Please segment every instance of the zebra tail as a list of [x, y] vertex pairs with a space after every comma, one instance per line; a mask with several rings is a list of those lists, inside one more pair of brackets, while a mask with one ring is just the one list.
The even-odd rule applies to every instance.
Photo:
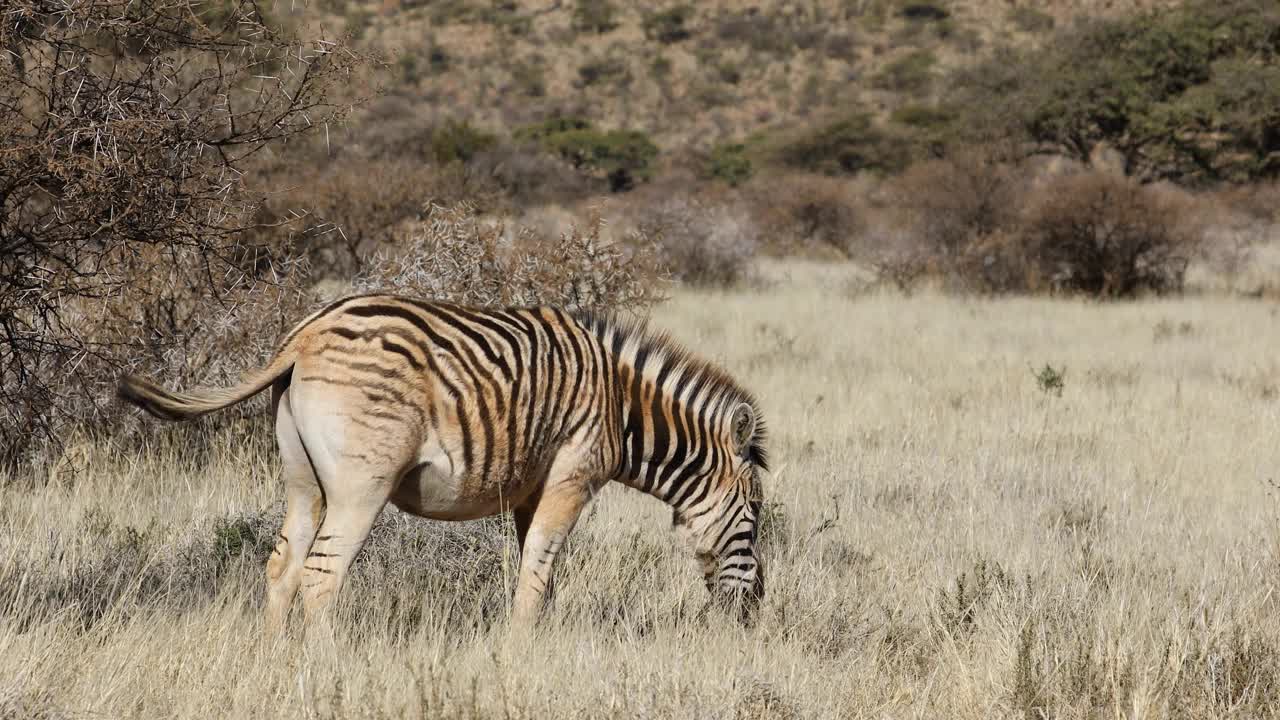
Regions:
[[170, 421], [181, 421], [193, 419], [214, 411], [226, 408], [244, 401], [265, 389], [278, 379], [290, 372], [297, 359], [297, 348], [289, 346], [281, 349], [265, 367], [246, 374], [239, 384], [226, 388], [198, 388], [184, 392], [170, 391], [141, 376], [128, 374], [121, 376], [118, 381], [117, 395], [121, 400], [137, 406], [159, 419]]

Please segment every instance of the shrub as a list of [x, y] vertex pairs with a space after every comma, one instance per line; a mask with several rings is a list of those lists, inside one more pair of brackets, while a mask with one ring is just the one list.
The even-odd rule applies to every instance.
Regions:
[[918, 21], [942, 21], [950, 17], [950, 12], [943, 3], [930, 0], [914, 0], [901, 3], [898, 11], [898, 15], [909, 20]]
[[551, 118], [539, 124], [519, 129], [515, 134], [518, 139], [534, 142], [565, 159], [575, 168], [603, 173], [613, 193], [631, 189], [636, 182], [647, 179], [650, 174], [650, 164], [658, 156], [658, 149], [643, 132], [632, 130], [599, 131], [583, 118], [569, 116]]
[[690, 38], [691, 32], [686, 23], [693, 17], [694, 9], [692, 5], [681, 4], [670, 8], [647, 15], [643, 22], [643, 28], [647, 38], [666, 44], [671, 44]]
[[1026, 178], [1007, 162], [1009, 147], [988, 147], [957, 152], [945, 158], [918, 163], [884, 186], [883, 196], [892, 209], [893, 223], [900, 235], [891, 246], [883, 247], [875, 265], [880, 276], [903, 289], [926, 277], [940, 278], [954, 288], [972, 291], [1009, 292], [1033, 289], [1037, 282], [1023, 250], [1020, 217]]
[[516, 36], [528, 35], [532, 27], [532, 17], [521, 13], [519, 3], [509, 0], [493, 0], [489, 5], [478, 10], [476, 20], [495, 26], [497, 30]]
[[834, 178], [809, 175], [792, 175], [781, 177], [761, 178], [749, 188], [750, 196], [757, 199], [754, 204], [762, 234], [780, 249], [792, 249], [807, 245], [828, 246], [845, 255], [852, 255], [865, 230], [861, 209], [850, 182]]
[[716, 65], [715, 70], [717, 77], [723, 82], [735, 85], [742, 81], [742, 71], [739, 66], [731, 62], [726, 61]]
[[258, 224], [256, 196], [246, 187], [245, 174], [263, 150], [339, 120], [345, 109], [329, 100], [332, 88], [358, 66], [359, 58], [340, 45], [309, 43], [267, 23], [253, 5], [239, 4], [219, 21], [201, 22], [199, 3], [163, 2], [139, 12], [129, 3], [74, 3], [65, 7], [22, 0], [7, 4], [0, 39], [7, 57], [0, 78], [0, 170], [0, 343], [0, 465], [34, 459], [28, 452], [70, 426], [101, 425], [123, 417], [111, 398], [116, 374], [123, 369], [143, 368], [167, 379], [204, 379], [256, 360], [260, 332], [292, 304], [295, 288], [286, 278], [294, 266], [288, 246], [258, 245], [242, 233]]
[[1129, 297], [1145, 291], [1170, 292], [1181, 290], [1188, 261], [1199, 248], [1203, 234], [1195, 204], [1181, 192], [1138, 184], [1134, 180], [1093, 171], [1047, 178], [1028, 195], [1022, 174], [986, 151], [916, 165], [888, 186], [890, 201], [899, 209], [899, 223], [914, 242], [881, 264], [890, 276], [896, 274], [895, 265], [920, 268], [960, 289], [994, 292], [1056, 291], [1081, 293], [1102, 298]]
[[888, 135], [875, 125], [868, 114], [856, 113], [822, 123], [783, 139], [775, 148], [773, 155], [778, 162], [791, 168], [827, 174], [854, 173], [866, 170], [893, 171], [905, 164], [905, 148], [899, 140]]
[[891, 112], [891, 120], [903, 125], [928, 131], [939, 131], [945, 129], [949, 124], [954, 116], [949, 109], [926, 105], [905, 105]]
[[296, 191], [269, 199], [264, 208], [276, 222], [284, 222], [296, 213], [309, 213], [313, 230], [295, 242], [295, 249], [309, 260], [311, 275], [347, 277], [358, 270], [363, 259], [394, 239], [398, 224], [418, 216], [426, 203], [455, 203], [465, 199], [489, 211], [499, 204], [499, 195], [504, 186], [482, 162], [493, 151], [484, 151], [467, 165], [456, 163], [441, 167], [410, 158], [344, 156], [341, 162], [316, 163], [316, 167], [285, 166], [277, 171], [280, 184], [297, 183]]
[[1031, 370], [1040, 391], [1046, 395], [1052, 395], [1056, 397], [1061, 397], [1065, 386], [1065, 378], [1066, 368], [1056, 369], [1051, 365], [1047, 363], [1039, 370]]
[[597, 58], [587, 62], [578, 68], [579, 79], [577, 83], [579, 87], [586, 87], [602, 83], [625, 84], [629, 79], [629, 72], [626, 62], [619, 58]]
[[712, 148], [708, 163], [708, 172], [712, 177], [725, 181], [731, 186], [737, 186], [751, 178], [753, 172], [752, 162], [747, 154], [746, 144], [740, 143], [722, 143]]
[[468, 204], [459, 204], [451, 207], [431, 206], [424, 218], [406, 231], [395, 252], [382, 253], [373, 259], [355, 283], [362, 291], [387, 290], [484, 306], [550, 304], [573, 309], [635, 309], [656, 301], [659, 279], [663, 276], [659, 252], [650, 239], [638, 231], [612, 240], [604, 234], [604, 221], [595, 213], [583, 229], [573, 225], [556, 239], [539, 237], [527, 227], [509, 232], [503, 223], [482, 221]]
[[591, 129], [592, 123], [582, 116], [573, 116], [555, 115], [539, 123], [518, 128], [513, 134], [515, 140], [541, 143], [553, 136], [570, 131]]
[[795, 35], [784, 19], [774, 15], [752, 10], [727, 14], [720, 19], [716, 29], [717, 36], [723, 41], [747, 45], [754, 53], [768, 53], [780, 56], [790, 55], [795, 51], [796, 45]]
[[1188, 262], [1200, 243], [1201, 233], [1191, 201], [1174, 191], [1162, 191], [1126, 178], [1092, 172], [1058, 178], [1045, 185], [1030, 212], [1024, 230], [1034, 261], [1054, 288], [1102, 297], [1128, 297], [1143, 291], [1166, 292], [1181, 290]]
[[515, 85], [523, 94], [532, 97], [539, 98], [546, 95], [546, 85], [544, 77], [544, 69], [539, 58], [537, 62], [520, 62], [514, 65], [511, 69], [512, 78]]
[[876, 75], [872, 78], [872, 85], [880, 89], [903, 93], [920, 93], [927, 90], [931, 84], [933, 76], [932, 69], [937, 59], [931, 50], [915, 50], [900, 58], [889, 63]]
[[588, 167], [601, 170], [606, 174], [612, 191], [621, 192], [631, 188], [637, 180], [647, 179], [650, 174], [650, 164], [658, 153], [658, 149], [643, 132], [632, 130], [618, 130], [603, 132], [591, 130], [579, 130], [560, 134], [549, 140], [550, 147], [567, 159], [576, 167]]
[[905, 105], [892, 112], [890, 116], [891, 121], [907, 129], [907, 136], [913, 146], [913, 155], [918, 158], [925, 157], [938, 157], [945, 153], [947, 146], [955, 144], [955, 135], [956, 113], [953, 108], [930, 105]]
[[[477, 183], [493, 183], [513, 205], [524, 208], [552, 203], [569, 204], [602, 191], [599, 183], [576, 171], [561, 159], [544, 151], [534, 144], [503, 144], [478, 154], [468, 166], [467, 177]], [[453, 203], [466, 200], [476, 204], [473, 193], [459, 193], [450, 197], [440, 196], [432, 201], [438, 204]]]
[[827, 57], [851, 63], [857, 61], [858, 57], [857, 53], [858, 41], [854, 34], [847, 32], [837, 32], [827, 37], [823, 48]]
[[494, 146], [497, 142], [497, 138], [494, 134], [475, 128], [465, 121], [449, 119], [431, 130], [429, 137], [430, 156], [438, 163], [467, 162], [479, 153]]
[[955, 153], [949, 158], [918, 163], [888, 183], [886, 190], [892, 204], [898, 210], [901, 222], [923, 247], [925, 252], [948, 266], [959, 262], [976, 240], [1015, 227], [1021, 203], [1018, 195], [1024, 181], [998, 155], [987, 149]]
[[1009, 10], [1007, 14], [1008, 20], [1021, 31], [1031, 33], [1041, 33], [1051, 31], [1055, 25], [1055, 20], [1053, 16], [1031, 5], [1017, 5]]
[[577, 0], [574, 6], [571, 23], [574, 30], [581, 32], [588, 32], [598, 34], [603, 34], [614, 30], [618, 25], [616, 18], [617, 10], [614, 4], [608, 0]]
[[744, 279], [758, 244], [758, 235], [754, 223], [748, 216], [744, 208], [664, 193], [661, 200], [643, 209], [636, 225], [640, 232], [654, 239], [662, 250], [666, 265], [674, 278], [693, 285], [724, 287], [733, 285]]
[[660, 55], [654, 59], [650, 65], [650, 69], [653, 76], [659, 80], [664, 80], [670, 76], [672, 68], [671, 61], [664, 56]]

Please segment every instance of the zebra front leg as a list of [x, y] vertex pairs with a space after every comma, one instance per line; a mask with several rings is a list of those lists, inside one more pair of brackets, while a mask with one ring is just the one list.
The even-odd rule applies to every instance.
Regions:
[[[590, 497], [589, 485], [582, 477], [570, 476], [544, 489], [528, 521], [522, 544], [519, 572], [512, 613], [512, 623], [518, 626], [531, 626], [536, 621], [551, 583], [555, 558]], [[521, 524], [517, 513], [517, 530]]]

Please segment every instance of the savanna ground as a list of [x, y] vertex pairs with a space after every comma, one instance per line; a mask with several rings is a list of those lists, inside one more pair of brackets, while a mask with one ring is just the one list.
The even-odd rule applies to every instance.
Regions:
[[336, 630], [267, 641], [262, 636], [263, 567], [283, 507], [277, 461], [265, 423], [223, 428], [196, 453], [158, 427], [146, 452], [121, 454], [104, 441], [72, 447], [48, 484], [0, 483], [0, 717], [956, 717], [1274, 717], [1280, 704], [1280, 498], [1277, 494], [1280, 318], [1275, 302], [1207, 296], [1118, 303], [1022, 298], [986, 299], [862, 290], [848, 266], [769, 262], [756, 285], [728, 291], [682, 290], [654, 310], [654, 322], [726, 367], [759, 397], [772, 433], [765, 542], [769, 592], [757, 627], [745, 630], [705, 607], [706, 593], [658, 501], [612, 487], [594, 501], [562, 559], [555, 603], [532, 638], [510, 635], [505, 618], [513, 580], [514, 540], [506, 522], [430, 523], [387, 512], [355, 570]]

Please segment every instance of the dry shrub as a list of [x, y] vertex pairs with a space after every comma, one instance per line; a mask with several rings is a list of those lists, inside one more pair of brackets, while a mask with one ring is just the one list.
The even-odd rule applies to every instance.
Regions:
[[927, 253], [937, 257], [945, 263], [959, 258], [975, 238], [981, 238], [1010, 227], [1016, 220], [1020, 202], [1021, 178], [995, 154], [985, 151], [965, 151], [948, 158], [917, 163], [887, 185], [887, 194]]
[[1232, 212], [1254, 221], [1269, 225], [1280, 223], [1280, 181], [1228, 186], [1214, 195], [1217, 203]]
[[1132, 180], [1096, 171], [1084, 171], [1034, 180], [999, 149], [985, 148], [915, 165], [885, 186], [886, 201], [895, 209], [898, 243], [886, 246], [876, 265], [882, 278], [905, 288], [924, 278], [935, 278], [952, 290], [984, 292], [1074, 292], [1100, 297], [1128, 297], [1145, 291], [1166, 292], [1181, 290], [1188, 261], [1199, 246], [1204, 233], [1196, 211], [1198, 204], [1188, 195], [1171, 188], [1142, 185]]
[[1161, 293], [1181, 290], [1188, 262], [1204, 237], [1193, 198], [1173, 189], [1142, 185], [1133, 180], [1102, 173], [1090, 172], [1054, 178], [1042, 187], [1025, 220], [1026, 252], [1052, 289], [1078, 292], [1100, 297], [1127, 297], [1146, 291]]
[[881, 228], [873, 263], [881, 279], [907, 291], [926, 278], [937, 279], [946, 287], [969, 291], [1007, 291], [1027, 289], [1025, 271], [1018, 249], [1019, 236], [1016, 231], [1025, 179], [993, 148], [958, 151], [949, 157], [917, 163], [882, 187], [877, 200], [891, 209], [887, 227]]
[[[248, 243], [243, 232], [260, 222], [257, 199], [244, 177], [262, 151], [341, 119], [347, 107], [332, 100], [333, 91], [360, 64], [357, 56], [331, 41], [301, 39], [266, 20], [253, 3], [229, 4], [217, 14], [190, 0], [166, 0], [139, 6], [126, 0], [86, 3], [57, 3], [23, 0], [5, 5], [0, 41], [7, 53], [0, 78], [0, 260], [0, 465], [29, 467], [33, 448], [56, 437], [66, 426], [109, 421], [120, 412], [110, 398], [115, 372], [136, 365], [168, 379], [195, 379], [222, 371], [212, 340], [255, 331], [291, 300], [289, 249]], [[236, 361], [251, 354], [230, 348]]]
[[522, 208], [554, 203], [565, 204], [608, 190], [605, 183], [575, 170], [563, 160], [531, 145], [503, 143], [480, 153], [469, 163], [468, 170], [474, 178], [491, 182], [503, 191], [512, 205]]
[[482, 210], [499, 209], [503, 203], [501, 190], [489, 177], [467, 165], [454, 163], [443, 166], [415, 159], [382, 157], [364, 158], [347, 154], [337, 161], [309, 167], [284, 167], [278, 170], [279, 183], [294, 185], [297, 189], [272, 203], [273, 218], [285, 219], [305, 212], [312, 229], [299, 244], [317, 274], [347, 277], [360, 270], [364, 258], [375, 254], [397, 238], [400, 224], [418, 219], [425, 204], [447, 205], [466, 200]]
[[384, 290], [481, 306], [501, 306], [549, 304], [572, 309], [631, 309], [645, 306], [659, 299], [656, 282], [662, 276], [660, 256], [652, 241], [639, 231], [617, 238], [608, 237], [600, 213], [593, 212], [585, 228], [574, 225], [554, 238], [544, 238], [525, 226], [509, 231], [503, 222], [483, 220], [468, 203], [448, 207], [432, 205], [423, 219], [411, 227], [396, 252], [376, 255], [355, 283], [360, 290]]
[[789, 175], [784, 177], [758, 178], [747, 187], [746, 193], [758, 219], [759, 227], [773, 249], [784, 251], [818, 247], [830, 248], [846, 256], [856, 254], [865, 231], [864, 212], [857, 183], [848, 180], [818, 175]]
[[656, 239], [674, 278], [690, 284], [702, 286], [728, 287], [745, 279], [759, 243], [758, 232], [754, 222], [743, 207], [735, 203], [671, 194], [632, 212], [635, 225], [642, 234]]
[[1250, 185], [1229, 186], [1203, 196], [1204, 237], [1197, 264], [1199, 271], [1195, 280], [1196, 286], [1209, 286], [1257, 295], [1265, 294], [1276, 283], [1275, 264], [1271, 259], [1280, 239], [1280, 183], [1273, 182]]

